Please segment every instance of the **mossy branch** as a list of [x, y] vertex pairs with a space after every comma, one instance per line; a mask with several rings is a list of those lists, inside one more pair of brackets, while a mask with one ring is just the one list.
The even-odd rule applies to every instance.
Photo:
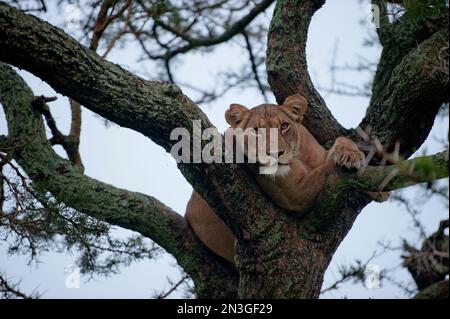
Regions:
[[[203, 246], [192, 231], [183, 217], [151, 196], [121, 189], [94, 179], [84, 175], [79, 167], [73, 166], [71, 162], [63, 159], [56, 154], [47, 140], [41, 115], [32, 105], [34, 98], [33, 92], [16, 72], [8, 65], [0, 63], [0, 101], [3, 106], [8, 124], [8, 137], [0, 140], [0, 150], [7, 150], [19, 164], [31, 179], [36, 190], [45, 194], [49, 192], [60, 202], [80, 212], [97, 219], [135, 231], [153, 240], [175, 257], [180, 265], [194, 280], [199, 294], [222, 296], [231, 291], [236, 291], [236, 287], [225, 291], [214, 291], [214, 287], [223, 287], [224, 283], [217, 285], [213, 284], [214, 280], [225, 280], [225, 285], [233, 286], [237, 284], [234, 270]], [[13, 143], [12, 148], [6, 143]]]
[[344, 173], [339, 183], [346, 186], [345, 188], [352, 189], [370, 191], [391, 191], [422, 183], [431, 182], [440, 179], [449, 177], [448, 150], [432, 155], [414, 158], [413, 159], [401, 161], [395, 164], [386, 166], [370, 166], [358, 173]]
[[[378, 139], [384, 147], [386, 151], [391, 152], [397, 143], [399, 144], [399, 154], [407, 158], [418, 149], [428, 136], [440, 107], [449, 100], [449, 76], [448, 69], [449, 47], [449, 32], [446, 27], [430, 35], [426, 32], [427, 37], [418, 45], [414, 38], [410, 39], [405, 33], [402, 37], [392, 39], [393, 44], [392, 52], [386, 47], [384, 48], [373, 84], [371, 101], [365, 117], [359, 125], [370, 137]], [[364, 143], [358, 133], [354, 132], [350, 137], [354, 140], [360, 142], [360, 146], [365, 147]], [[398, 56], [400, 48], [406, 51]], [[397, 43], [402, 43], [401, 48]]]
[[[214, 127], [206, 116], [176, 85], [155, 81], [147, 81], [102, 58], [72, 38], [60, 29], [40, 19], [22, 12], [0, 1], [0, 29], [6, 32], [0, 32], [0, 60], [27, 70], [44, 80], [59, 93], [66, 95], [96, 113], [115, 123], [141, 133], [168, 151], [178, 141], [169, 139], [173, 129], [182, 127], [192, 132], [193, 121], [201, 121], [202, 129]], [[182, 173], [198, 193], [209, 203], [232, 230], [238, 238], [243, 238], [244, 234], [257, 235], [264, 231], [267, 225], [256, 220], [276, 216], [276, 207], [261, 194], [248, 174], [237, 164], [199, 164], [180, 163], [179, 167]]]
[[323, 99], [314, 87], [308, 71], [306, 56], [306, 47], [308, 31], [312, 17], [324, 4], [326, 0], [277, 0], [269, 31], [266, 66], [268, 75], [268, 81], [278, 102], [282, 103], [288, 96], [299, 93], [307, 97], [309, 106], [304, 119], [304, 124], [320, 143], [324, 144], [346, 134], [346, 131], [333, 116], [327, 107]]
[[412, 298], [414, 299], [448, 299], [449, 295], [449, 280], [442, 280], [424, 289], [418, 293]]
[[[305, 217], [305, 224], [309, 225], [314, 232], [326, 230], [329, 225], [335, 225], [336, 220], [339, 219], [345, 210], [341, 209], [346, 202], [349, 192], [355, 191], [366, 192], [391, 191], [422, 183], [431, 182], [440, 179], [445, 178], [449, 176], [448, 150], [434, 155], [421, 157], [408, 160], [400, 161], [393, 165], [381, 166], [370, 166], [359, 172], [352, 172], [341, 170], [337, 170], [328, 175], [326, 187], [317, 200], [312, 212]], [[366, 196], [368, 201], [370, 196]]]

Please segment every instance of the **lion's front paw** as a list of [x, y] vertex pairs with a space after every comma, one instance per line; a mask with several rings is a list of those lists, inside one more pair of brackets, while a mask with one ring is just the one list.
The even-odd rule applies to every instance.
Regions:
[[332, 158], [336, 165], [340, 166], [341, 167], [345, 167], [348, 169], [355, 169], [359, 170], [363, 167], [365, 158], [364, 153], [358, 150], [354, 150], [342, 149], [343, 150], [338, 150], [333, 153]]
[[351, 141], [345, 138], [338, 138], [333, 146], [329, 152], [328, 158], [332, 160], [337, 166], [344, 167], [348, 169], [355, 169], [360, 170], [363, 166], [365, 161], [365, 157], [364, 153], [360, 151], [356, 145]]

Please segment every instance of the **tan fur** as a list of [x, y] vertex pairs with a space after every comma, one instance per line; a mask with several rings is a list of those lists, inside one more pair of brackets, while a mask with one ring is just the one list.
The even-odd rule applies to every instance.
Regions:
[[235, 237], [225, 224], [214, 212], [198, 193], [194, 191], [187, 205], [185, 218], [187, 218], [189, 224], [193, 227], [194, 231], [201, 241], [210, 249], [222, 257], [232, 262], [234, 255], [234, 245]]
[[[289, 165], [290, 169], [286, 175], [280, 176], [261, 175], [256, 168], [253, 172], [256, 180], [268, 197], [278, 206], [297, 214], [304, 214], [310, 209], [324, 185], [327, 173], [339, 166], [350, 169], [361, 168], [365, 160], [364, 155], [352, 141], [344, 137], [338, 138], [332, 148], [328, 152], [322, 147], [301, 123], [307, 108], [306, 99], [299, 95], [294, 95], [287, 98], [281, 106], [269, 104], [261, 105], [250, 110], [241, 105], [232, 104], [225, 114], [226, 119], [232, 128], [240, 127], [244, 129], [256, 127], [261, 128], [279, 128], [278, 140], [279, 164]], [[186, 218], [201, 241], [214, 252], [234, 264], [234, 247], [235, 237], [224, 223], [195, 191], [188, 204], [186, 212]], [[264, 161], [260, 160], [259, 166], [263, 166]], [[280, 127], [286, 127], [286, 122], [288, 127], [283, 131]]]

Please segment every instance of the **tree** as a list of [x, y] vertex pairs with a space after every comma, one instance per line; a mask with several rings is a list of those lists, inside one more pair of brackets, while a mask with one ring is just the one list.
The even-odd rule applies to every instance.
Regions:
[[[118, 32], [110, 34], [105, 53], [125, 34], [134, 35], [148, 58], [161, 62], [169, 81], [174, 81], [170, 63], [175, 56], [192, 50], [210, 47], [241, 35], [249, 52], [250, 72], [246, 73], [263, 94], [268, 90], [259, 76], [261, 60], [256, 57], [252, 45], [266, 30], [253, 31], [248, 25], [275, 1], [246, 2], [240, 9], [233, 1], [224, 17], [226, 30], [219, 34], [216, 24], [211, 24], [206, 36], [200, 26], [207, 24], [204, 11], [220, 7], [222, 2], [199, 1], [191, 12], [195, 12], [193, 23], [187, 25], [183, 3], [103, 0], [96, 19], [88, 19], [87, 28], [94, 31], [88, 49], [59, 29], [6, 3], [0, 2], [0, 60], [31, 72], [49, 84], [58, 92], [71, 98], [73, 128], [67, 137], [59, 132], [46, 104], [52, 100], [44, 97], [37, 98], [12, 68], [2, 63], [0, 69], [0, 97], [8, 122], [8, 135], [1, 138], [2, 165], [18, 163], [17, 174], [25, 179], [22, 187], [31, 195], [32, 209], [18, 205], [13, 215], [2, 212], [14, 226], [15, 217], [26, 210], [29, 222], [40, 216], [39, 231], [72, 234], [82, 226], [93, 234], [102, 232], [104, 223], [131, 229], [154, 241], [176, 258], [178, 264], [193, 280], [197, 297], [294, 298], [315, 298], [319, 296], [324, 274], [338, 245], [345, 237], [360, 212], [370, 201], [363, 191], [392, 190], [448, 177], [448, 152], [407, 160], [424, 141], [441, 106], [448, 101], [448, 8], [444, 1], [421, 1], [422, 11], [405, 5], [406, 14], [389, 20], [387, 3], [373, 1], [381, 9], [379, 39], [383, 49], [372, 86], [371, 99], [366, 116], [357, 129], [345, 130], [333, 117], [308, 75], [305, 50], [311, 17], [326, 1], [308, 0], [280, 0], [276, 2], [268, 36], [266, 66], [268, 83], [279, 104], [291, 94], [299, 93], [307, 97], [309, 105], [304, 124], [321, 144], [330, 147], [336, 137], [347, 136], [357, 142], [370, 158], [370, 165], [360, 174], [340, 171], [329, 176], [327, 185], [313, 209], [303, 218], [297, 218], [272, 204], [254, 183], [244, 166], [235, 164], [178, 164], [179, 169], [194, 188], [216, 211], [237, 237], [236, 270], [200, 243], [183, 218], [153, 197], [117, 188], [86, 176], [77, 150], [80, 120], [80, 104], [108, 120], [143, 134], [169, 152], [176, 141], [170, 140], [170, 131], [181, 126], [192, 132], [193, 120], [201, 120], [202, 129], [213, 127], [207, 117], [174, 83], [145, 80], [109, 62], [95, 53], [100, 39], [114, 21], [120, 21]], [[52, 150], [52, 144], [61, 144], [69, 155], [69, 161], [62, 159]], [[151, 31], [137, 25], [139, 14], [152, 23]], [[42, 116], [54, 135], [49, 141], [46, 136]], [[248, 14], [236, 18], [235, 12], [248, 8]], [[216, 97], [218, 93], [204, 92], [202, 99]], [[151, 40], [156, 43], [151, 51], [147, 45]], [[11, 185], [13, 195], [22, 192]], [[134, 242], [124, 248], [140, 246]], [[71, 236], [72, 241], [86, 238]]]

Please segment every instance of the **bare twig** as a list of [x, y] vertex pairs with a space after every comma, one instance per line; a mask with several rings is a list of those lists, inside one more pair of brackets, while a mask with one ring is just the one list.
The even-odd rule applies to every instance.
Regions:
[[6, 277], [1, 274], [0, 275], [0, 295], [1, 295], [3, 299], [32, 299], [39, 298], [39, 294], [35, 293], [32, 295], [28, 295], [20, 290], [19, 289], [18, 287], [20, 283], [11, 284], [7, 279]]

